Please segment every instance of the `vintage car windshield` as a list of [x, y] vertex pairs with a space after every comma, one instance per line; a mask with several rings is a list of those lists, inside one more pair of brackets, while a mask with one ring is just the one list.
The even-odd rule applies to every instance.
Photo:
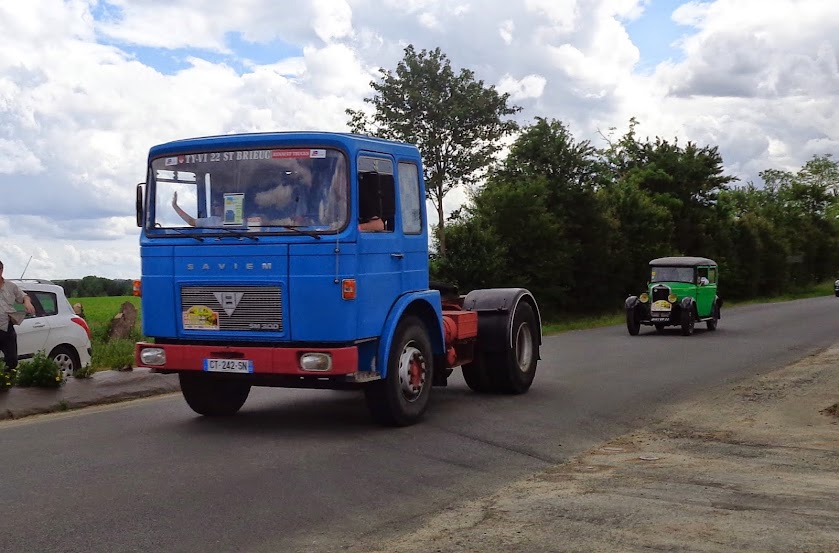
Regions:
[[694, 283], [694, 267], [660, 267], [658, 266], [651, 269], [651, 282], [675, 282]]
[[225, 230], [240, 232], [290, 232], [286, 227], [304, 228], [309, 232], [329, 232], [344, 228], [348, 219], [348, 170], [344, 155], [336, 149], [275, 149], [216, 151], [175, 155], [157, 158], [152, 161], [149, 185], [151, 226], [160, 229], [180, 229], [181, 233], [193, 228]]

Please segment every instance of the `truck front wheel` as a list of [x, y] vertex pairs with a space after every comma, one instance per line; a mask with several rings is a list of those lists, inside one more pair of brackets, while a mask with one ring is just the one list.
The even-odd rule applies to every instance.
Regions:
[[207, 416], [229, 416], [238, 412], [248, 397], [251, 386], [246, 382], [217, 378], [216, 375], [203, 373], [179, 373], [179, 380], [182, 393], [187, 403], [194, 412]]
[[407, 426], [415, 423], [422, 417], [429, 403], [433, 376], [433, 356], [427, 330], [421, 320], [411, 315], [401, 320], [395, 332], [389, 354], [386, 377], [382, 380], [370, 383], [365, 388], [365, 398], [372, 416], [379, 423], [390, 426]]

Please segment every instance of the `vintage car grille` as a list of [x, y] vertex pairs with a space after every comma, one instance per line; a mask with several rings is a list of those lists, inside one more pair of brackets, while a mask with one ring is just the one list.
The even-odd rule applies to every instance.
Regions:
[[652, 300], [653, 302], [661, 300], [667, 300], [670, 293], [670, 288], [665, 286], [657, 286], [652, 289]]
[[[277, 287], [249, 286], [186, 286], [181, 289], [181, 304], [183, 312], [196, 305], [207, 306], [218, 313], [218, 330], [239, 331], [267, 331], [278, 332], [283, 330], [283, 318], [281, 289]], [[236, 293], [242, 293], [241, 298], [235, 306], [228, 304], [227, 311], [217, 298]]]

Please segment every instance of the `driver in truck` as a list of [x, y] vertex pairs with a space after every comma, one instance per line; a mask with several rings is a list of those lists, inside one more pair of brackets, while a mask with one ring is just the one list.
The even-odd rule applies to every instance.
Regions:
[[184, 211], [177, 203], [177, 192], [174, 192], [172, 200], [172, 207], [176, 212], [188, 225], [199, 228], [216, 227], [222, 226], [223, 220], [222, 214], [223, 212], [223, 205], [221, 197], [213, 197], [211, 204], [211, 215], [203, 218], [194, 218]]

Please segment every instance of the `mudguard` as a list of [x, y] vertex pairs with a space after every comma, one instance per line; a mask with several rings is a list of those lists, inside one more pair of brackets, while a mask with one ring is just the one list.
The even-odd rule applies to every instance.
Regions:
[[478, 335], [481, 349], [485, 351], [506, 351], [506, 348], [512, 348], [512, 331], [513, 317], [519, 303], [523, 301], [531, 305], [537, 320], [539, 328], [539, 346], [542, 342], [542, 321], [540, 312], [534, 297], [528, 290], [521, 288], [475, 289], [464, 298], [463, 309], [478, 312]]
[[640, 302], [638, 298], [638, 296], [630, 296], [626, 298], [625, 302], [625, 306], [626, 310], [633, 309], [638, 306]]
[[390, 348], [396, 328], [403, 316], [408, 311], [419, 316], [425, 321], [432, 348], [433, 354], [443, 354], [445, 351], [440, 293], [436, 289], [409, 293], [400, 297], [393, 305], [383, 327], [379, 342], [376, 364], [377, 369], [383, 379], [386, 375]]
[[679, 303], [681, 309], [691, 309], [695, 313], [693, 309], [695, 305], [695, 298], [689, 296], [683, 298]]

